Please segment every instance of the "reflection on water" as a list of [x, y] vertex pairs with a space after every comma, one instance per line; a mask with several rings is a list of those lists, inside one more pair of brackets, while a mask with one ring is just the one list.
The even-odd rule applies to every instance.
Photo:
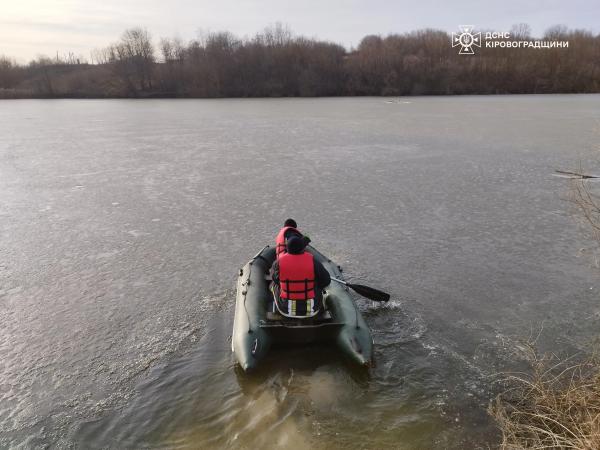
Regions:
[[[600, 95], [417, 98], [390, 104], [379, 98], [231, 100], [0, 101], [0, 435], [0, 446], [108, 448], [175, 447], [390, 448], [467, 448], [492, 444], [498, 436], [484, 411], [495, 389], [491, 381], [498, 372], [520, 366], [514, 351], [516, 339], [544, 326], [539, 342], [543, 350], [572, 351], [582, 348], [599, 329], [597, 270], [588, 256], [590, 243], [580, 235], [562, 198], [569, 180], [550, 175], [557, 169], [570, 170], [580, 162], [594, 174], [600, 115]], [[230, 346], [236, 270], [274, 237], [280, 223], [291, 215], [319, 249], [343, 267], [352, 280], [391, 292], [392, 301], [385, 305], [357, 299], [374, 336], [376, 365], [369, 374], [357, 373], [329, 349], [317, 347], [274, 352], [258, 373], [248, 376], [235, 371]]]

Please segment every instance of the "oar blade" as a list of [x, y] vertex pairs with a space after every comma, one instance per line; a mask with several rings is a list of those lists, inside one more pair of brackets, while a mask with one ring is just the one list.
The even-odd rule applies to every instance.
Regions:
[[385, 302], [390, 301], [390, 294], [384, 292], [371, 287], [357, 284], [352, 284], [348, 283], [347, 286], [351, 288], [355, 291], [360, 295], [364, 297], [368, 298], [374, 301]]

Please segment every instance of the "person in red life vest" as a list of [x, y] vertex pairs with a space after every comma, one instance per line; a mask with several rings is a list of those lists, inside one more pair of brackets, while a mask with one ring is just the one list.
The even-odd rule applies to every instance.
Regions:
[[303, 236], [301, 232], [298, 230], [296, 221], [290, 218], [285, 221], [283, 226], [278, 233], [276, 240], [276, 253], [277, 259], [281, 254], [286, 252], [286, 242], [290, 237], [295, 236], [299, 237], [304, 239], [305, 247], [310, 242], [310, 238], [307, 236]]
[[303, 318], [315, 316], [323, 307], [323, 289], [330, 284], [331, 280], [330, 274], [320, 262], [314, 258], [312, 254], [305, 251], [306, 244], [304, 238], [297, 236], [291, 236], [287, 241], [286, 252], [281, 254], [271, 267], [272, 289], [276, 309], [283, 315], [288, 317]]

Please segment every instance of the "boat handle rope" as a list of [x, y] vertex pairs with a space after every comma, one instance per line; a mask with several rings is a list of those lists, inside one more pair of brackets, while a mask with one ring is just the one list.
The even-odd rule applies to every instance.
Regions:
[[[259, 252], [254, 256], [248, 265], [249, 266], [247, 279], [245, 283], [243, 281], [242, 286], [246, 287], [242, 292], [244, 299], [243, 303], [245, 311], [247, 316], [248, 324], [248, 334], [252, 333], [250, 317], [246, 304], [247, 293], [248, 289], [247, 288], [250, 284], [250, 280], [253, 262], [257, 259], [261, 259], [267, 263], [268, 263], [268, 260], [262, 256], [262, 252], [270, 246], [267, 245]], [[243, 268], [242, 273], [243, 275]]]
[[246, 282], [242, 282], [242, 287], [244, 287], [244, 289], [242, 293], [244, 297], [243, 303], [245, 311], [247, 316], [248, 324], [248, 333], [250, 334], [252, 331], [250, 323], [250, 318], [248, 310], [247, 311], [246, 301], [248, 289], [247, 288], [250, 284], [250, 279], [252, 268], [252, 260], [249, 264], [248, 272], [248, 276]]

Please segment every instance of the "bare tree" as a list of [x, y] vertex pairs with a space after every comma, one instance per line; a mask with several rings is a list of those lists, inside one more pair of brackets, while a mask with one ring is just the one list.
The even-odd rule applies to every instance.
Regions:
[[116, 74], [122, 79], [130, 93], [137, 96], [138, 90], [147, 91], [152, 89], [152, 77], [155, 61], [154, 48], [152, 44], [151, 37], [147, 30], [137, 27], [125, 31], [118, 42], [110, 46], [104, 53], [100, 53], [100, 58], [107, 54], [110, 62], [114, 65]]
[[4, 56], [0, 56], [0, 89], [9, 89], [14, 87], [18, 83], [19, 79], [19, 75], [20, 69], [17, 64], [15, 60]]
[[510, 34], [511, 38], [516, 39], [526, 39], [530, 37], [531, 35], [531, 28], [528, 24], [522, 23], [518, 23], [520, 24], [516, 24], [511, 27]]

